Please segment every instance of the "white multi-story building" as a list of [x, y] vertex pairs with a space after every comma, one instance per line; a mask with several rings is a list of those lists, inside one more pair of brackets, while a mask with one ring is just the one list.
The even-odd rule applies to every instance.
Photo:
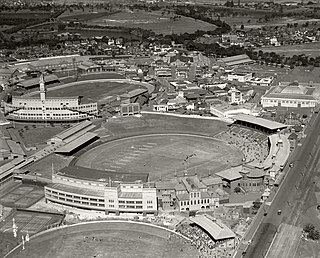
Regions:
[[306, 84], [295, 82], [289, 83], [281, 83], [277, 86], [271, 87], [261, 98], [261, 103], [263, 107], [274, 107], [278, 106], [285, 107], [289, 107], [314, 108], [319, 102], [320, 98], [319, 89], [316, 85], [312, 83]]
[[33, 98], [21, 96], [12, 96], [12, 103], [4, 103], [5, 112], [7, 119], [11, 120], [37, 122], [62, 122], [77, 121], [89, 119], [93, 118], [98, 115], [98, 108], [97, 103], [80, 104], [80, 97], [70, 97], [48, 98], [46, 96], [46, 92], [44, 80], [43, 76], [40, 77], [40, 98]]
[[[67, 206], [90, 210], [103, 211], [107, 214], [111, 212], [116, 214], [123, 213], [157, 214], [157, 210], [158, 206], [157, 201], [156, 188], [147, 182], [147, 174], [134, 175], [123, 173], [117, 173], [102, 171], [79, 167], [67, 167], [60, 170], [59, 172], [52, 175], [52, 184], [45, 186], [45, 198], [46, 202], [52, 202]], [[119, 178], [124, 178], [124, 181], [120, 182]]]

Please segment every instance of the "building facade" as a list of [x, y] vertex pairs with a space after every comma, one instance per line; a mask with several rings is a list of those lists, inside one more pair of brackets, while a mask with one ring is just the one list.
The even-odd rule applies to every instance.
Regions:
[[97, 103], [80, 104], [80, 97], [70, 97], [48, 98], [46, 96], [46, 91], [43, 76], [40, 76], [40, 98], [29, 98], [21, 96], [14, 96], [12, 99], [12, 103], [4, 103], [5, 114], [9, 120], [37, 122], [59, 122], [78, 121], [82, 120], [91, 119], [98, 115], [98, 108]]
[[263, 107], [291, 107], [295, 108], [299, 107], [304, 108], [314, 108], [319, 102], [319, 97], [318, 88], [312, 83], [306, 84], [295, 82], [290, 83], [284, 82], [279, 84], [278, 86], [274, 86], [269, 89], [261, 98], [261, 103]]
[[114, 213], [118, 215], [121, 213], [126, 213], [157, 214], [157, 204], [156, 189], [147, 183], [125, 183], [105, 182], [101, 180], [92, 180], [73, 177], [58, 172], [58, 173], [52, 175], [52, 184], [45, 186], [45, 201], [59, 204], [75, 208], [98, 211], [103, 211], [107, 214]]

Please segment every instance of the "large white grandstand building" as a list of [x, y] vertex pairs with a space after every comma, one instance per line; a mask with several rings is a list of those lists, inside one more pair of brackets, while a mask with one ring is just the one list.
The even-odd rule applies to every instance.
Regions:
[[276, 86], [271, 87], [261, 98], [262, 107], [278, 107], [311, 108], [315, 108], [319, 102], [320, 98], [318, 84], [310, 83], [300, 83], [296, 81], [294, 82], [283, 82]]
[[125, 213], [157, 214], [157, 203], [156, 188], [148, 183], [148, 174], [139, 174], [121, 173], [102, 171], [79, 167], [67, 167], [62, 169], [57, 173], [52, 175], [52, 184], [45, 186], [45, 196], [46, 202], [58, 203], [59, 204], [88, 210], [103, 211], [107, 214], [112, 213], [118, 214]]
[[98, 108], [97, 103], [80, 104], [80, 97], [70, 97], [48, 98], [46, 97], [46, 93], [44, 77], [42, 75], [40, 78], [40, 98], [35, 98], [20, 96], [12, 96], [12, 103], [4, 103], [5, 112], [7, 119], [16, 121], [49, 122], [64, 122], [79, 121], [94, 118], [98, 113]]

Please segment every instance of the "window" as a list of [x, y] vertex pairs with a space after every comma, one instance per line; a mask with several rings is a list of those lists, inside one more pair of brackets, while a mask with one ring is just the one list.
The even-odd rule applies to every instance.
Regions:
[[153, 208], [153, 206], [147, 206], [148, 210], [149, 209]]
[[109, 200], [109, 203], [114, 203], [114, 200]]
[[124, 204], [126, 202], [122, 200], [121, 200], [118, 202]]
[[153, 203], [152, 200], [147, 200], [147, 204], [152, 204]]
[[134, 210], [135, 206], [133, 205], [127, 205], [127, 208], [133, 208]]
[[142, 204], [142, 201], [136, 201], [136, 204]]
[[134, 201], [126, 201], [127, 204], [134, 204]]
[[136, 206], [137, 209], [142, 209], [144, 207], [142, 206]]
[[114, 205], [109, 205], [110, 208], [114, 208]]
[[119, 208], [125, 208], [125, 205], [119, 205]]

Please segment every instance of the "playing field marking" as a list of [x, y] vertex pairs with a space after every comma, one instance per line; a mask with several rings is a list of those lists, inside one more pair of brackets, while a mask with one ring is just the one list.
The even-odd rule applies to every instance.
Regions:
[[[122, 167], [111, 165], [110, 166], [110, 167], [120, 169]], [[111, 170], [109, 171], [114, 171], [115, 172], [117, 170]]]
[[135, 150], [134, 153], [141, 153], [141, 154], [145, 153], [145, 151], [137, 150]]
[[139, 150], [144, 151], [148, 151], [150, 149], [148, 148], [139, 148]]
[[123, 165], [121, 166], [126, 165], [126, 163], [116, 162], [114, 163], [117, 165]]
[[146, 143], [146, 145], [156, 146], [158, 144], [156, 143]]
[[142, 147], [144, 147], [148, 149], [153, 148], [153, 146], [147, 145], [142, 145]]
[[128, 159], [130, 161], [136, 158], [137, 157], [132, 156], [128, 156], [124, 159]]

